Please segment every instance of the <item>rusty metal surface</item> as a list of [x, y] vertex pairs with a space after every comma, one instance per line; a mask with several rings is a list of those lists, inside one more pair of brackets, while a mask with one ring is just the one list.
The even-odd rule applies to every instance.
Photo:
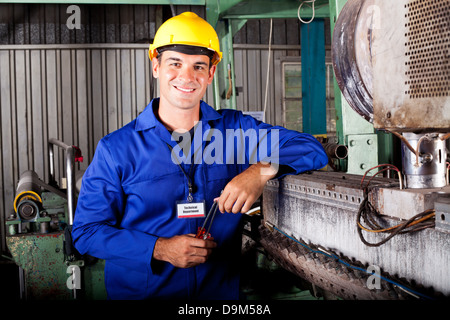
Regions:
[[[450, 265], [450, 235], [433, 229], [428, 229], [413, 233], [396, 236], [382, 246], [376, 247], [367, 247], [359, 238], [356, 220], [358, 209], [361, 202], [362, 192], [359, 187], [361, 176], [327, 172], [312, 172], [314, 173], [286, 177], [279, 181], [270, 181], [265, 188], [263, 195], [263, 207], [264, 221], [272, 224], [290, 236], [339, 252], [351, 259], [355, 259], [363, 264], [376, 265], [389, 274], [394, 274], [446, 295], [450, 295], [450, 277], [447, 266]], [[366, 238], [369, 242], [379, 242], [385, 235], [367, 233]], [[381, 184], [393, 181], [381, 178], [371, 182]], [[395, 194], [397, 198], [401, 196], [408, 198], [412, 194], [406, 193]]]
[[67, 288], [66, 283], [69, 276], [66, 272], [68, 266], [65, 264], [63, 248], [64, 236], [62, 232], [56, 233], [43, 234], [35, 235], [31, 234], [10, 236], [6, 237], [7, 244], [13, 258], [17, 265], [25, 270], [26, 286], [27, 299], [35, 300], [44, 299], [71, 299], [71, 291]]
[[446, 132], [450, 129], [450, 61], [449, 56], [450, 34], [450, 28], [447, 22], [450, 18], [450, 9], [448, 0], [441, 0], [433, 1], [432, 6], [428, 0], [414, 1], [406, 0], [390, 1], [376, 0], [375, 3], [381, 14], [381, 19], [379, 27], [373, 30], [373, 75], [374, 127], [402, 132], [431, 132], [435, 131]]
[[448, 132], [450, 128], [450, 28], [447, 22], [450, 17], [450, 8], [447, 0], [435, 0], [432, 5], [428, 5], [429, 0], [414, 1], [408, 0], [389, 1], [381, 0], [349, 0], [343, 8], [337, 20], [333, 34], [332, 47], [332, 60], [337, 82], [342, 93], [349, 104], [358, 114], [373, 124], [375, 128], [401, 132]]
[[[74, 296], [72, 290], [68, 288], [67, 281], [71, 275], [68, 271], [68, 266], [64, 254], [64, 236], [63, 232], [57, 232], [45, 234], [20, 234], [6, 237], [6, 241], [10, 252], [15, 263], [25, 271], [25, 289], [26, 295], [25, 299], [30, 300], [73, 300]], [[94, 263], [84, 265], [84, 261], [76, 261], [73, 263], [82, 263], [80, 289], [78, 295], [85, 299], [103, 300], [107, 298], [104, 282], [104, 260], [99, 260]]]

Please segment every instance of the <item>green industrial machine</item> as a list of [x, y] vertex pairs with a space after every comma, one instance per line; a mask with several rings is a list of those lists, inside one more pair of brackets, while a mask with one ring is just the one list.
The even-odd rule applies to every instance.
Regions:
[[[78, 149], [56, 140], [49, 140], [49, 150], [50, 180], [47, 184], [41, 181], [35, 172], [27, 171], [23, 173], [18, 185], [14, 205], [14, 214], [5, 222], [8, 232], [6, 243], [14, 261], [23, 271], [21, 287], [24, 299], [106, 299], [103, 276], [104, 261], [85, 256], [80, 256], [72, 246], [70, 235], [76, 201], [74, 165], [77, 157], [81, 155]], [[326, 135], [325, 116], [325, 95], [324, 48], [324, 19], [329, 17], [332, 31], [338, 17], [347, 0], [317, 0], [313, 1], [275, 0], [191, 0], [187, 1], [179, 0], [131, 0], [119, 2], [128, 4], [185, 5], [194, 5], [205, 6], [206, 18], [217, 31], [224, 56], [217, 70], [213, 85], [214, 98], [216, 107], [237, 109], [234, 62], [233, 37], [250, 19], [284, 19], [301, 17], [311, 22], [301, 24], [302, 48], [302, 64], [310, 68], [302, 68], [302, 88], [309, 88], [303, 94], [303, 119], [309, 119], [304, 131], [316, 135]], [[348, 158], [339, 160], [338, 170], [351, 174], [362, 175], [369, 168], [381, 163], [392, 163], [393, 140], [390, 134], [375, 130], [371, 123], [357, 114], [351, 107], [335, 82], [335, 101], [338, 144], [348, 146]], [[67, 187], [60, 189], [54, 179], [53, 158], [53, 150], [55, 146], [64, 149], [65, 153]], [[232, 94], [228, 99], [223, 93], [231, 86]], [[86, 0], [80, 2], [87, 4], [100, 2]], [[46, 3], [64, 3], [57, 0], [51, 0]], [[7, 2], [23, 2], [0, 0], [0, 3]]]
[[[14, 212], [6, 222], [8, 232], [6, 243], [14, 261], [19, 267], [22, 274], [20, 285], [21, 298], [27, 300], [53, 299], [58, 300], [87, 299], [106, 299], [103, 270], [105, 261], [87, 256], [81, 256], [73, 247], [70, 234], [76, 204], [75, 161], [82, 161], [81, 151], [76, 146], [69, 146], [58, 140], [50, 139], [49, 146], [50, 182], [47, 184], [40, 180], [37, 174], [33, 171], [24, 171], [19, 180], [14, 201]], [[63, 189], [58, 188], [54, 178], [53, 154], [55, 146], [65, 150], [65, 158], [67, 187]]]

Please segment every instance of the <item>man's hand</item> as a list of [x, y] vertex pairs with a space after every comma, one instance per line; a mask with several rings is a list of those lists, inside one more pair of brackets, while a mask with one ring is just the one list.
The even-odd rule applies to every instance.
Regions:
[[277, 170], [269, 164], [257, 163], [252, 165], [246, 170], [232, 179], [225, 187], [221, 195], [218, 200], [219, 202], [219, 209], [222, 213], [227, 212], [231, 212], [236, 213], [240, 212], [244, 213], [247, 212], [262, 193], [266, 182], [276, 176]]
[[157, 260], [165, 261], [170, 263], [176, 267], [183, 268], [189, 268], [200, 264], [206, 262], [212, 251], [217, 245], [211, 238], [206, 240], [195, 238], [194, 234], [189, 234], [185, 235], [180, 235], [169, 238], [163, 238], [161, 237], [156, 241], [153, 253], [153, 258]]

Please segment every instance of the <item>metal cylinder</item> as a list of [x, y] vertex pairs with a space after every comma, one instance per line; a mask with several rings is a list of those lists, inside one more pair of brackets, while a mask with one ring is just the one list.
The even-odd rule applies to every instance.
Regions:
[[56, 139], [51, 138], [49, 141], [49, 151], [50, 179], [50, 183], [54, 183], [54, 168], [53, 163], [54, 157], [53, 150], [53, 146], [57, 146], [64, 149], [66, 153], [66, 160], [65, 165], [66, 169], [67, 187], [68, 217], [68, 224], [71, 225], [73, 224], [73, 219], [76, 205], [75, 200], [75, 187], [75, 157], [76, 151], [79, 151], [81, 156], [81, 151], [77, 147], [68, 145]]
[[41, 195], [41, 189], [39, 185], [39, 176], [33, 171], [29, 170], [22, 173], [17, 186], [16, 191], [16, 196], [14, 202], [14, 208], [22, 220], [33, 220], [39, 213], [39, 208], [42, 202]]
[[41, 191], [39, 185], [39, 178], [36, 172], [35, 172], [31, 170], [26, 170], [28, 171], [24, 171], [21, 175], [16, 189], [16, 193], [19, 194], [25, 191], [32, 191], [37, 194], [40, 194]]
[[18, 225], [16, 224], [10, 224], [8, 227], [8, 234], [12, 236], [17, 234], [18, 230]]
[[348, 154], [348, 150], [347, 146], [333, 143], [322, 143], [322, 145], [329, 158], [336, 159], [343, 159], [347, 158]]
[[372, 62], [372, 42], [373, 14], [370, 8], [374, 6], [374, 0], [348, 0], [339, 15], [334, 28], [332, 41], [331, 54], [337, 83], [343, 95], [351, 108], [367, 121], [373, 123], [373, 107], [372, 84], [373, 71]]
[[39, 208], [37, 203], [33, 200], [21, 200], [18, 205], [17, 208], [17, 212], [21, 219], [23, 220], [27, 220], [27, 221], [35, 219], [38, 216], [39, 212]]
[[50, 229], [50, 222], [48, 221], [42, 221], [44, 222], [40, 222], [40, 232], [43, 233], [49, 233]]
[[427, 134], [402, 133], [403, 137], [407, 140], [412, 148], [417, 151], [417, 154], [411, 151], [406, 144], [402, 140], [402, 158], [403, 172], [405, 176], [406, 183], [406, 187], [411, 189], [422, 188], [440, 188], [446, 186], [446, 174], [447, 164], [446, 166], [447, 153], [445, 140], [440, 139], [445, 135], [436, 133]]

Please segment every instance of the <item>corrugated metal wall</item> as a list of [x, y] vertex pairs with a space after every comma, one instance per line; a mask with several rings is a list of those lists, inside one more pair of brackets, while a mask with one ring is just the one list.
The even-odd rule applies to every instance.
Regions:
[[[58, 4], [0, 4], [0, 103], [1, 113], [0, 146], [1, 150], [0, 169], [0, 232], [2, 252], [6, 250], [4, 220], [12, 213], [16, 186], [21, 173], [27, 170], [34, 170], [45, 183], [49, 181], [48, 138], [56, 138], [68, 144], [80, 146], [85, 161], [78, 165], [79, 170], [84, 170], [92, 158], [98, 141], [106, 134], [122, 126], [137, 116], [149, 102], [152, 96], [152, 86], [151, 65], [146, 52], [158, 26], [172, 14], [170, 6], [132, 5], [79, 5], [81, 12], [81, 29], [67, 29], [66, 20], [71, 15], [66, 12], [68, 5]], [[64, 152], [60, 149], [56, 151], [55, 172], [58, 183], [64, 176]], [[190, 10], [204, 17], [204, 7], [178, 6], [174, 9], [179, 12]]]
[[[270, 55], [267, 45], [255, 44], [234, 44], [234, 54], [237, 100], [237, 109], [245, 111], [262, 111], [266, 108], [265, 121], [271, 124], [284, 126], [283, 109], [283, 75], [282, 68], [284, 62], [292, 62], [301, 63], [301, 45], [272, 45]], [[330, 46], [327, 45], [326, 59], [327, 97], [326, 105], [327, 129], [328, 136], [334, 136], [336, 133], [336, 124], [334, 104], [333, 75], [331, 60]], [[269, 72], [268, 85], [267, 84], [267, 72]], [[267, 103], [266, 100], [266, 88], [267, 90]]]
[[[26, 170], [34, 170], [44, 182], [48, 182], [49, 177], [48, 162], [48, 140], [53, 137], [68, 144], [80, 146], [85, 159], [78, 169], [85, 169], [91, 159], [98, 140], [103, 136], [132, 120], [146, 105], [150, 99], [150, 63], [147, 57], [147, 46], [113, 44], [113, 46], [101, 45], [68, 45], [63, 48], [59, 46], [0, 46], [0, 87], [1, 125], [0, 138], [2, 158], [0, 174], [4, 214], [8, 216], [11, 211], [17, 182], [21, 173]], [[59, 150], [55, 163], [56, 178], [64, 177], [63, 153]]]
[[[76, 4], [80, 9], [80, 29], [68, 29], [67, 22], [72, 13], [67, 13], [67, 9], [71, 3], [67, 4], [17, 4], [0, 4], [0, 44], [65, 44], [88, 43], [151, 43], [156, 30], [163, 21], [172, 15], [171, 7], [159, 5], [95, 4]], [[205, 13], [204, 7], [184, 5], [182, 6], [174, 6], [175, 13], [180, 13], [184, 11], [192, 11], [204, 17]]]
[[[282, 89], [282, 75], [280, 61], [286, 57], [297, 57], [300, 59], [300, 45], [280, 45], [272, 46], [270, 56], [266, 45], [262, 45], [252, 44], [248, 45], [244, 44], [238, 44], [234, 46], [234, 54], [237, 94], [237, 108], [246, 111], [263, 111], [266, 105], [265, 121], [275, 125], [283, 125], [283, 115], [281, 91]], [[269, 83], [267, 87], [267, 103], [266, 100], [266, 92], [267, 72], [269, 72]]]
[[[85, 160], [78, 168], [83, 171], [92, 159], [97, 143], [101, 137], [134, 119], [150, 101], [153, 92], [157, 92], [157, 83], [152, 87], [151, 66], [147, 54], [148, 45], [160, 23], [172, 15], [170, 6], [120, 5], [80, 5], [82, 24], [80, 30], [68, 30], [66, 26], [66, 5], [0, 4], [0, 94], [1, 120], [0, 141], [1, 154], [0, 165], [0, 225], [2, 251], [6, 249], [4, 238], [4, 219], [12, 212], [16, 186], [22, 171], [35, 170], [43, 182], [48, 182], [48, 138], [56, 138], [66, 143], [80, 146]], [[267, 46], [269, 29], [267, 20], [249, 21], [235, 37], [236, 85], [238, 89], [237, 108], [246, 111], [262, 111], [265, 94], [268, 50]], [[281, 125], [280, 98], [277, 89], [281, 80], [281, 74], [278, 69], [281, 56], [300, 56], [299, 22], [293, 20], [274, 20], [273, 49], [271, 53], [267, 114], [267, 122]], [[64, 176], [63, 153], [60, 149], [55, 162], [57, 182]], [[175, 13], [191, 10], [204, 17], [205, 11], [204, 7], [188, 6], [175, 6]], [[213, 105], [212, 88], [208, 88], [205, 100]]]

